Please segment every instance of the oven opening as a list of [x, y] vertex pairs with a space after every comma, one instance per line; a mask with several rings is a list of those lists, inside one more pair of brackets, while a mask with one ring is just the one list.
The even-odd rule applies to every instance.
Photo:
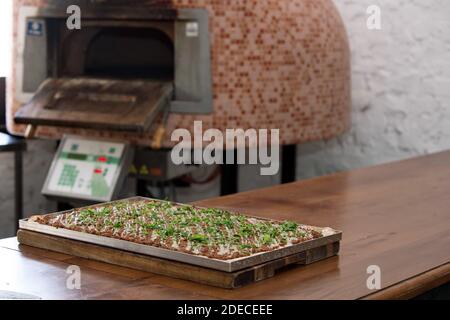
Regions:
[[[62, 75], [125, 79], [152, 79], [160, 81], [174, 81], [174, 45], [172, 39], [164, 32], [155, 28], [111, 27], [88, 27], [83, 31], [65, 39], [63, 48]], [[78, 53], [85, 58], [80, 62]]]

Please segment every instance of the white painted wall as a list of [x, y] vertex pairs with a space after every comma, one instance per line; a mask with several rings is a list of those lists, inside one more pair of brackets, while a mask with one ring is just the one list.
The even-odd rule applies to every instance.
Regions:
[[[298, 162], [299, 170], [298, 178], [305, 178], [359, 167], [372, 165], [450, 149], [450, 1], [446, 0], [334, 0], [343, 18], [349, 34], [352, 54], [353, 82], [353, 129], [343, 137], [328, 142], [314, 143], [300, 146]], [[366, 8], [374, 3], [381, 8], [382, 27], [381, 31], [369, 31], [366, 27]]]

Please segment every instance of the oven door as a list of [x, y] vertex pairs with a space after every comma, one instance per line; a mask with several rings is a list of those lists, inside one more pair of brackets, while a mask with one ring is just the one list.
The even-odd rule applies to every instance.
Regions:
[[43, 83], [29, 103], [22, 107], [15, 115], [16, 123], [38, 126], [56, 126], [101, 129], [141, 132], [148, 131], [157, 116], [164, 108], [168, 108], [173, 94], [173, 83], [149, 80], [115, 80], [85, 77], [77, 78], [50, 78]]

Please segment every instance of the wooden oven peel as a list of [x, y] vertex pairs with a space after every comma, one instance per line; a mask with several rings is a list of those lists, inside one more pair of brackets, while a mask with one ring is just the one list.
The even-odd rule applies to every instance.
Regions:
[[116, 80], [92, 78], [50, 78], [43, 83], [30, 102], [20, 109], [16, 114], [15, 119], [17, 123], [39, 126], [45, 125], [52, 126], [75, 127], [97, 129], [120, 130], [143, 132], [149, 129], [157, 116], [162, 109], [168, 106], [173, 93], [173, 84], [169, 82], [142, 80]]

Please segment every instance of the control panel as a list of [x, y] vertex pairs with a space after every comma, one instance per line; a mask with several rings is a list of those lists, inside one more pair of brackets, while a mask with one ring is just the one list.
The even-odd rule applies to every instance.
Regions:
[[42, 192], [46, 196], [77, 200], [84, 200], [96, 202], [104, 202], [113, 200], [114, 196], [120, 191], [124, 179], [128, 173], [131, 160], [130, 149], [127, 143], [121, 142], [98, 140], [93, 140], [82, 137], [70, 136], [66, 136], [61, 142], [50, 169]]

